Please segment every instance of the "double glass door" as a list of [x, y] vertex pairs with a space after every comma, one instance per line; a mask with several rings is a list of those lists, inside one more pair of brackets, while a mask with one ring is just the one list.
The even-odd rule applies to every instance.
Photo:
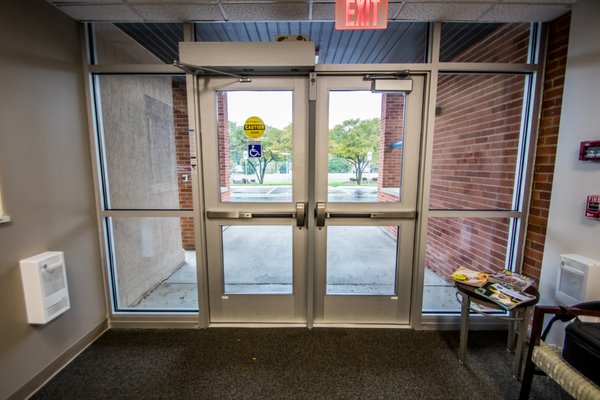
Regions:
[[344, 323], [409, 324], [419, 156], [421, 139], [423, 76], [412, 76], [412, 92], [376, 93], [371, 91], [371, 83], [360, 76], [345, 77], [317, 76], [316, 90], [309, 90], [309, 79], [302, 77], [254, 78], [243, 84], [234, 78], [198, 78], [203, 192], [209, 323], [260, 323], [339, 324]]

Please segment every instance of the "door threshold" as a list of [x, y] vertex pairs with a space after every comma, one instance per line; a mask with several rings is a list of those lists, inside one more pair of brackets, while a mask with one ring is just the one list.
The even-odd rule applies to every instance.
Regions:
[[314, 323], [314, 328], [357, 328], [380, 329], [413, 329], [411, 325], [405, 324], [387, 324], [365, 323], [324, 323]]
[[308, 324], [304, 323], [209, 323], [209, 328], [306, 328]]
[[[354, 329], [358, 328], [367, 329], [413, 329], [412, 325], [404, 324], [387, 324], [365, 323], [316, 323], [312, 326], [315, 328], [350, 328]], [[309, 326], [305, 323], [210, 323], [208, 327], [211, 328], [306, 328]]]

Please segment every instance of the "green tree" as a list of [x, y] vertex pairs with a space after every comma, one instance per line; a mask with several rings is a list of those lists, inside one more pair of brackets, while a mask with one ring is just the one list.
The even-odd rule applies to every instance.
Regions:
[[[255, 174], [259, 183], [263, 185], [267, 167], [273, 162], [280, 162], [285, 160], [287, 155], [291, 153], [292, 147], [292, 143], [291, 124], [282, 129], [278, 129], [267, 125], [264, 135], [260, 139], [262, 146], [262, 157], [258, 158], [248, 158], [247, 163], [248, 170]], [[248, 145], [251, 139], [246, 136], [243, 131], [243, 126], [238, 126], [234, 121], [229, 121], [229, 143], [230, 151], [238, 157], [243, 157], [244, 151], [248, 151]], [[241, 158], [235, 162], [241, 162]]]
[[328, 173], [344, 173], [351, 172], [352, 168], [351, 164], [346, 160], [336, 156], [330, 154], [328, 162]]
[[[368, 153], [372, 152], [372, 157], [376, 157], [378, 148], [380, 122], [379, 117], [367, 120], [353, 119], [344, 121], [330, 130], [329, 135], [329, 151], [332, 155], [346, 160], [352, 167], [354, 171], [357, 184], [361, 185], [363, 172], [369, 164]], [[375, 165], [375, 160], [371, 160]]]
[[238, 165], [243, 165], [244, 161], [243, 155], [243, 151], [247, 149], [242, 142], [245, 137], [242, 126], [238, 126], [233, 120], [228, 122], [229, 131], [229, 135], [230, 167], [230, 171], [234, 171]]

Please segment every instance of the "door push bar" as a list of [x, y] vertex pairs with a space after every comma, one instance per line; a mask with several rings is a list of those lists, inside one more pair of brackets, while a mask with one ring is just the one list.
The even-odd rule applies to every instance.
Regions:
[[306, 227], [307, 218], [306, 217], [306, 212], [307, 204], [300, 202], [295, 204], [295, 212], [268, 212], [264, 213], [260, 212], [256, 213], [243, 211], [206, 211], [206, 219], [243, 219], [266, 218], [295, 218], [297, 227]]
[[326, 204], [323, 202], [318, 202], [315, 210], [316, 224], [319, 228], [325, 226], [325, 219], [330, 218], [359, 218], [382, 219], [402, 219], [413, 220], [417, 218], [417, 211], [379, 212], [354, 213], [344, 212], [326, 212]]
[[296, 223], [298, 228], [306, 227], [307, 223], [306, 213], [307, 209], [307, 203], [303, 202], [297, 202], [295, 206], [296, 211], [295, 212]]

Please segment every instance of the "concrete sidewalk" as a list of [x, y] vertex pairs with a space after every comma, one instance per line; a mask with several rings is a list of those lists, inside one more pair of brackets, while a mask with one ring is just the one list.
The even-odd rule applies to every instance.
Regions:
[[[292, 292], [292, 259], [291, 238], [293, 226], [230, 226], [223, 231], [225, 294], [284, 294]], [[327, 285], [327, 294], [348, 294], [391, 295], [395, 293], [396, 239], [381, 227], [333, 226], [328, 228]], [[186, 262], [177, 271], [148, 293], [134, 308], [187, 310], [198, 308], [198, 295], [196, 287], [196, 267], [195, 252], [186, 252]], [[455, 290], [451, 284], [431, 271], [426, 269], [424, 293], [424, 310], [439, 311], [458, 310], [458, 304], [455, 298]]]

